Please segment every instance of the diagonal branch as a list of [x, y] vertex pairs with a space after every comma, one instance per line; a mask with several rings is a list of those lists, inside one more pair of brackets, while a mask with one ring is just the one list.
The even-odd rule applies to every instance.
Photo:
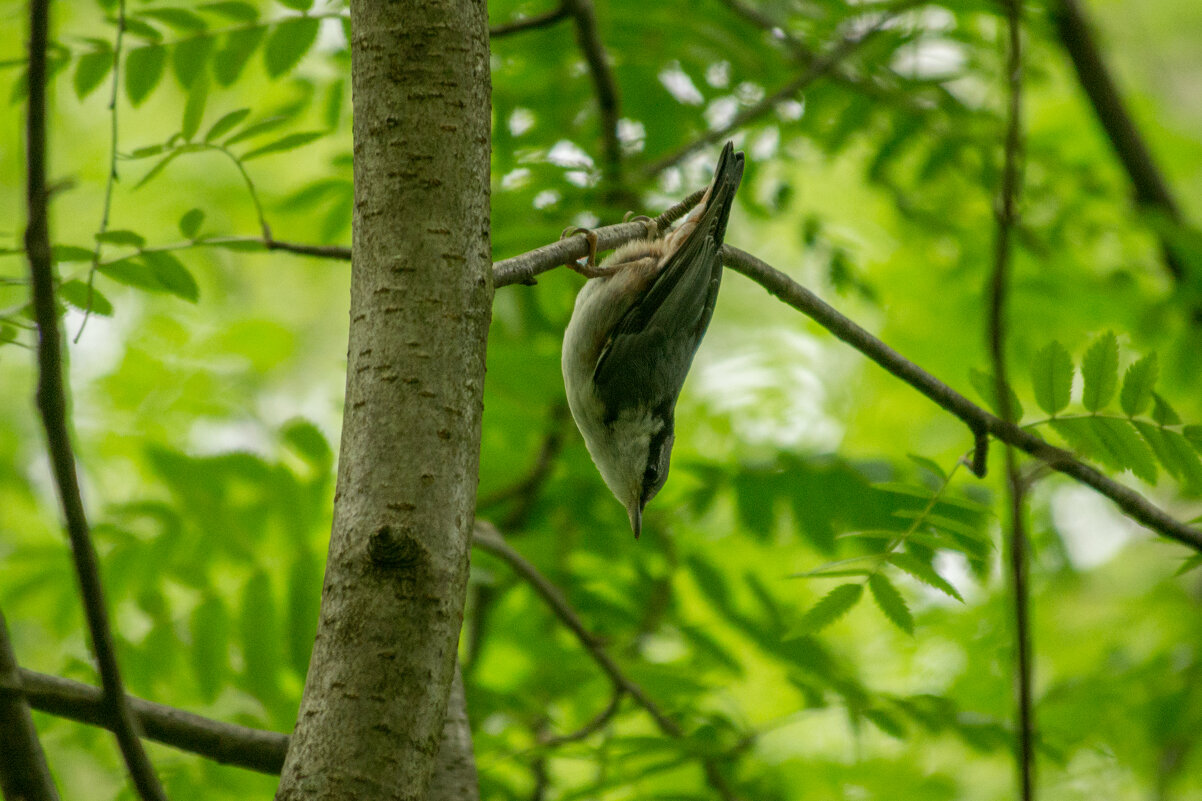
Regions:
[[551, 26], [568, 17], [570, 12], [566, 5], [562, 5], [557, 8], [539, 15], [517, 19], [513, 21], [496, 25], [491, 27], [489, 33], [491, 39], [496, 39], [517, 33]]
[[622, 179], [621, 150], [618, 131], [620, 101], [618, 87], [610, 64], [610, 60], [599, 35], [593, 0], [564, 0], [563, 10], [570, 14], [574, 19], [577, 42], [586, 60], [598, 100], [605, 175], [612, 189], [619, 187]]
[[7, 799], [22, 799], [26, 801], [58, 801], [59, 797], [47, 764], [30, 712], [30, 705], [22, 685], [22, 677], [13, 651], [4, 616], [0, 612], [0, 795]]
[[[1126, 106], [1093, 36], [1091, 23], [1078, 0], [1052, 0], [1052, 16], [1060, 40], [1071, 60], [1082, 88], [1092, 105], [1096, 115], [1133, 185], [1137, 201], [1141, 206], [1159, 211], [1176, 224], [1182, 221], [1179, 207], [1144, 138]], [[1166, 267], [1177, 280], [1187, 279], [1185, 266], [1167, 241], [1162, 239], [1162, 249]]]
[[[1017, 221], [1017, 197], [1021, 190], [1022, 124], [1021, 110], [1022, 90], [1021, 0], [1008, 0], [1005, 4], [1007, 23], [1007, 59], [1006, 70], [1008, 102], [1002, 179], [996, 206], [997, 222], [995, 240], [994, 266], [988, 291], [989, 309], [987, 333], [998, 407], [1002, 420], [1013, 420], [1015, 416], [1010, 396], [1005, 355], [1007, 283], [1011, 264], [1011, 235]], [[1029, 608], [1027, 538], [1024, 529], [1025, 483], [1020, 474], [1013, 447], [1007, 444], [1004, 451], [1010, 515], [1007, 545], [1010, 580], [1014, 596], [1016, 699], [1018, 726], [1017, 757], [1021, 799], [1027, 801], [1033, 798], [1034, 722], [1032, 704], [1032, 665]]]
[[[560, 620], [575, 636], [594, 661], [610, 679], [616, 690], [628, 695], [649, 714], [662, 733], [677, 740], [685, 736], [685, 730], [653, 700], [639, 684], [625, 674], [597, 639], [588, 629], [558, 588], [508, 544], [492, 524], [477, 520], [475, 525], [473, 545], [501, 559], [537, 592]], [[702, 765], [711, 786], [727, 801], [738, 798], [713, 759], [702, 757]]]
[[136, 721], [128, 707], [119, 668], [96, 557], [83, 505], [68, 428], [66, 394], [63, 375], [62, 342], [56, 303], [48, 217], [48, 192], [46, 184], [46, 55], [49, 21], [49, 0], [31, 0], [26, 154], [28, 223], [25, 235], [25, 247], [30, 266], [32, 305], [38, 329], [38, 378], [37, 403], [46, 435], [52, 470], [65, 517], [91, 639], [103, 685], [107, 717], [111, 721], [134, 786], [142, 799], [166, 799], [139, 739]]
[[964, 422], [975, 433], [984, 432], [1046, 462], [1050, 467], [1072, 477], [1113, 501], [1128, 516], [1162, 535], [1202, 551], [1202, 532], [1176, 519], [1133, 490], [1107, 477], [1066, 450], [1054, 446], [1037, 436], [984, 410], [903, 356], [780, 271], [748, 253], [727, 245], [724, 249], [725, 265], [742, 273], [788, 305], [805, 314], [839, 338]]
[[896, 15], [913, 3], [909, 3], [881, 15], [877, 22], [860, 34], [844, 38], [825, 55], [806, 59], [804, 71], [776, 91], [739, 113], [725, 125], [709, 131], [678, 150], [644, 167], [644, 174], [650, 178], [679, 163], [692, 154], [727, 138], [731, 133], [772, 112], [778, 104], [795, 96], [812, 83], [827, 75], [845, 59], [880, 32]]

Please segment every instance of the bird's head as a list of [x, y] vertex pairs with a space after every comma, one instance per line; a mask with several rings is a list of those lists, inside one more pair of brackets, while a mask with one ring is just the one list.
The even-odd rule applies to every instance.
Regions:
[[605, 482], [626, 509], [631, 526], [636, 538], [641, 535], [643, 509], [665, 484], [668, 475], [674, 438], [672, 419], [639, 416], [635, 421], [628, 418], [616, 421], [599, 437], [586, 439], [591, 454]]

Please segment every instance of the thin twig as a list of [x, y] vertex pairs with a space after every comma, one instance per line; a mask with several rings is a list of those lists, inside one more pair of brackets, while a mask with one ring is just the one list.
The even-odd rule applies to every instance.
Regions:
[[[491, 524], [478, 520], [474, 526], [473, 545], [501, 559], [542, 597], [551, 610], [574, 635], [593, 660], [610, 679], [615, 688], [627, 694], [649, 714], [662, 733], [673, 738], [682, 738], [685, 734], [684, 729], [661, 708], [638, 683], [626, 675], [586, 626], [558, 588], [553, 584], [534, 566], [509, 545]], [[738, 798], [713, 759], [702, 758], [701, 762], [709, 782], [724, 800]]]
[[[1008, 101], [1002, 177], [996, 207], [997, 220], [993, 272], [988, 290], [989, 310], [987, 332], [995, 384], [994, 389], [1001, 418], [1008, 421], [1014, 420], [1005, 359], [1007, 293], [1011, 251], [1011, 234], [1017, 219], [1017, 197], [1021, 189], [1022, 125], [1021, 107], [1022, 93], [1021, 0], [1008, 0], [1005, 4], [1007, 23], [1007, 52], [1006, 74]], [[1010, 513], [1007, 542], [1009, 573], [1012, 588], [1015, 626], [1015, 689], [1018, 724], [1017, 741], [1017, 761], [1022, 801], [1032, 801], [1034, 760], [1033, 748], [1034, 724], [1031, 694], [1032, 666], [1029, 609], [1027, 538], [1024, 528], [1025, 484], [1019, 469], [1013, 447], [1007, 444], [1004, 451]]]
[[620, 110], [619, 91], [607, 53], [599, 35], [593, 0], [564, 0], [563, 8], [573, 17], [577, 42], [584, 55], [594, 87], [598, 102], [603, 153], [604, 173], [611, 190], [615, 191], [621, 186], [622, 178], [621, 148], [618, 133]]
[[769, 34], [772, 40], [786, 46], [795, 62], [807, 65], [818, 60], [819, 56], [810, 48], [799, 39], [786, 30], [783, 24], [776, 21], [763, 13], [758, 9], [739, 0], [718, 0], [725, 6], [737, 15]]
[[261, 240], [267, 250], [277, 250], [284, 251], [321, 258], [346, 261], [351, 261], [351, 251], [349, 247], [333, 245], [315, 245], [289, 242], [277, 240], [273, 238], [269, 238]]
[[47, 764], [30, 712], [30, 706], [25, 694], [17, 661], [13, 650], [4, 616], [0, 612], [0, 794], [6, 799], [22, 799], [26, 801], [58, 801], [59, 797]]
[[504, 518], [502, 524], [509, 531], [523, 526], [540, 489], [550, 475], [556, 459], [562, 448], [564, 437], [564, 425], [568, 417], [567, 407], [561, 403], [552, 407], [548, 428], [533, 466], [527, 475], [512, 485], [500, 489], [477, 501], [477, 509], [483, 511], [516, 498], [516, 506]]
[[607, 706], [593, 718], [578, 729], [567, 734], [559, 735], [540, 735], [539, 740], [542, 745], [549, 748], [557, 747], [566, 744], [583, 740], [600, 730], [609, 723], [620, 709], [620, 705], [625, 693], [623, 688], [615, 686], [614, 691]]
[[[1052, 16], [1060, 40], [1071, 60], [1081, 86], [1089, 100], [1100, 123], [1133, 185], [1138, 203], [1148, 208], [1158, 210], [1176, 224], [1182, 221], [1180, 209], [1142, 134], [1125, 104], [1093, 35], [1091, 23], [1078, 0], [1056, 0], [1052, 4]], [[1162, 239], [1162, 251], [1166, 267], [1177, 280], [1187, 278], [1185, 265], [1166, 240]]]
[[[145, 738], [221, 763], [269, 774], [278, 774], [282, 767], [288, 744], [288, 735], [214, 720], [129, 695], [128, 704], [138, 719]], [[33, 709], [89, 725], [112, 728], [100, 689], [80, 682], [22, 669], [21, 676], [24, 691]]]
[[1162, 535], [1202, 551], [1202, 532], [1172, 517], [1138, 493], [1112, 480], [1063, 449], [1054, 446], [1037, 436], [984, 410], [917, 365], [904, 357], [783, 273], [760, 259], [727, 244], [724, 248], [724, 264], [763, 286], [768, 292], [809, 317], [839, 338], [964, 422], [975, 435], [983, 431], [1040, 459], [1056, 470], [1072, 477], [1113, 501], [1128, 516]]
[[108, 230], [114, 186], [118, 178], [118, 116], [120, 81], [120, 67], [126, 20], [126, 9], [125, 0], [118, 0], [117, 30], [114, 40], [111, 90], [108, 107], [110, 115], [110, 142], [109, 165], [100, 224], [96, 237], [87, 282], [87, 297], [83, 319], [73, 341], [78, 343], [90, 318], [92, 310], [95, 277], [101, 261], [103, 243], [100, 237]]
[[49, 0], [31, 0], [26, 151], [28, 224], [25, 235], [25, 247], [30, 266], [32, 304], [38, 329], [38, 376], [37, 403], [44, 428], [53, 474], [65, 517], [91, 639], [103, 685], [106, 709], [136, 790], [144, 800], [163, 801], [165, 797], [139, 739], [136, 724], [126, 701], [101, 582], [97, 557], [91, 538], [78, 482], [68, 427], [62, 356], [62, 341], [56, 305], [48, 216], [48, 196], [45, 173], [46, 123], [46, 55], [49, 20]]
[[883, 14], [868, 30], [854, 36], [845, 37], [824, 56], [807, 62], [804, 71], [776, 91], [736, 115], [725, 125], [705, 133], [678, 150], [644, 167], [645, 176], [650, 178], [679, 163], [694, 153], [726, 138], [749, 123], [770, 113], [782, 102], [791, 98], [828, 73], [856, 50], [873, 38], [897, 15], [914, 3], [909, 3]]
[[490, 39], [498, 39], [513, 34], [550, 26], [568, 17], [570, 13], [566, 6], [562, 5], [560, 7], [545, 13], [500, 24], [490, 28]]

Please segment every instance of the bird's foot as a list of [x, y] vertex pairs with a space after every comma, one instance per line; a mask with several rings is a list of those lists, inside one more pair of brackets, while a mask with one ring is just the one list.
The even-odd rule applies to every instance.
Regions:
[[570, 226], [561, 233], [561, 239], [580, 234], [584, 236], [588, 245], [588, 253], [586, 261], [582, 263], [577, 260], [570, 260], [565, 263], [569, 268], [590, 279], [607, 274], [606, 271], [601, 270], [597, 267], [596, 256], [598, 245], [598, 237], [593, 230], [576, 226]]
[[646, 236], [647, 239], [654, 239], [658, 237], [660, 232], [659, 227], [654, 219], [645, 215], [633, 215], [633, 212], [627, 212], [623, 219], [624, 222], [635, 222], [642, 223], [647, 231]]

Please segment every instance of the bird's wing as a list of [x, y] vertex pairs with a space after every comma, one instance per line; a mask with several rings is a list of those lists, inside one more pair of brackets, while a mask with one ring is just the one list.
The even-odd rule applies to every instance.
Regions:
[[719, 244], [711, 231], [698, 227], [668, 260], [645, 292], [616, 324], [598, 360], [594, 375], [595, 386], [606, 408], [615, 417], [625, 408], [632, 406], [660, 411], [674, 404], [711, 317], [718, 292], [722, 271]]
[[669, 419], [698, 347], [711, 318], [722, 276], [720, 251], [735, 192], [741, 180], [744, 164], [743, 153], [735, 153], [729, 141], [721, 153], [705, 203], [694, 228], [667, 259], [643, 294], [617, 322], [599, 356], [594, 375], [594, 384], [612, 422], [625, 408], [636, 407]]

